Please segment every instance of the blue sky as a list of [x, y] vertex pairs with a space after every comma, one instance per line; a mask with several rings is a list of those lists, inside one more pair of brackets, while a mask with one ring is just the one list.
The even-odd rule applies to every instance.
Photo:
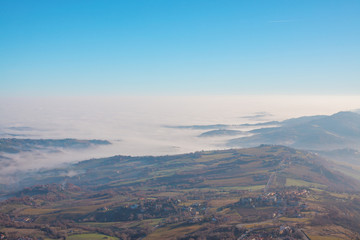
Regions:
[[263, 94], [313, 94], [358, 95], [360, 90], [360, 1], [356, 0], [224, 0], [177, 0], [77, 1], [5, 0], [0, 2], [0, 95], [6, 96], [39, 95], [171, 95], [228, 95]]

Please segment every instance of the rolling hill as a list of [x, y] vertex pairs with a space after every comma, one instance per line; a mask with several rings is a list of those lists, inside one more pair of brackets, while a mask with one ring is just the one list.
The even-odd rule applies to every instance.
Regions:
[[253, 135], [252, 136], [232, 139], [228, 141], [227, 145], [233, 147], [249, 147], [261, 144], [278, 144], [298, 148], [312, 150], [332, 150], [342, 148], [351, 148], [360, 149], [360, 115], [353, 112], [340, 112], [330, 116], [315, 116], [292, 119], [281, 122], [279, 127], [267, 128], [263, 128], [250, 131]]
[[30, 151], [38, 150], [49, 151], [55, 151], [60, 148], [67, 149], [82, 149], [97, 145], [105, 145], [112, 144], [108, 141], [104, 140], [82, 140], [67, 138], [69, 139], [30, 139], [8, 138], [0, 138], [0, 153], [16, 153]]
[[156, 157], [152, 156], [138, 157], [120, 156], [82, 161], [63, 168], [42, 171], [28, 178], [23, 184], [32, 185], [19, 191], [8, 194], [7, 200], [0, 202], [0, 232], [15, 238], [27, 236], [53, 239], [66, 238], [73, 239], [94, 237], [93, 239], [109, 238], [118, 239], [198, 239], [205, 236], [212, 239], [249, 239], [260, 236], [267, 239], [307, 239], [306, 236], [319, 237], [326, 235], [348, 239], [360, 237], [360, 210], [360, 182], [333, 170], [334, 165], [315, 154], [287, 147], [274, 145], [263, 145], [253, 148], [206, 151], [177, 155]]
[[226, 136], [232, 136], [241, 135], [245, 132], [237, 130], [232, 130], [220, 129], [218, 130], [211, 130], [200, 134], [198, 137], [203, 137]]
[[120, 156], [82, 161], [63, 169], [47, 170], [36, 174], [36, 179], [32, 178], [25, 179], [24, 182], [39, 184], [43, 182], [54, 183], [65, 181], [80, 186], [96, 189], [104, 189], [122, 186], [136, 186], [141, 185], [149, 187], [158, 187], [164, 185], [168, 187], [183, 188], [189, 186], [201, 188], [213, 187], [246, 189], [255, 185], [259, 186], [265, 186], [270, 176], [274, 173], [284, 179], [287, 177], [325, 186], [332, 189], [355, 190], [358, 186], [356, 182], [342, 175], [328, 170], [326, 161], [314, 154], [282, 146], [263, 145], [255, 148], [197, 152], [188, 154], [155, 157], [151, 156], [140, 157]]

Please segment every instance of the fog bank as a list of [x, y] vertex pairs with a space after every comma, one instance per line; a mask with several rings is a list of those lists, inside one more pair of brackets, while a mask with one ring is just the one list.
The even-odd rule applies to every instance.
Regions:
[[80, 151], [60, 151], [56, 153], [32, 152], [5, 155], [14, 161], [1, 161], [0, 170], [7, 175], [15, 172], [19, 169], [23, 170], [53, 167], [63, 163], [74, 162], [95, 157], [103, 157], [120, 154], [125, 155], [159, 155], [183, 153], [211, 149], [223, 149], [226, 137], [210, 138], [202, 138], [196, 137], [204, 131], [200, 130], [168, 128], [164, 126], [221, 124], [234, 124], [253, 123], [285, 119], [307, 115], [328, 115], [340, 111], [360, 109], [360, 96], [203, 96], [145, 97], [126, 96], [118, 97], [46, 97], [0, 98], [0, 137], [4, 138], [13, 137], [17, 138], [50, 139], [72, 138], [81, 139], [104, 139], [112, 142], [112, 146], [101, 146], [91, 149]]

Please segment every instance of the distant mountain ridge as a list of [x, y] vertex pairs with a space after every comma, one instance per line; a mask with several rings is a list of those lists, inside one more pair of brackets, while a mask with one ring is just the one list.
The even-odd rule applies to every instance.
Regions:
[[8, 138], [0, 138], [0, 152], [7, 153], [18, 153], [24, 151], [32, 151], [38, 149], [60, 148], [75, 149], [81, 149], [96, 145], [107, 145], [112, 143], [106, 140], [81, 140], [68, 138], [66, 139], [30, 139]]
[[232, 139], [227, 142], [227, 146], [234, 147], [250, 147], [262, 144], [278, 144], [298, 148], [313, 150], [325, 150], [343, 148], [350, 148], [360, 149], [360, 114], [352, 112], [341, 112], [328, 116], [318, 116], [304, 117], [286, 120], [279, 124], [282, 126], [270, 128], [263, 128], [249, 131], [255, 135], [252, 136]]
[[220, 129], [218, 130], [213, 130], [206, 132], [203, 133], [198, 136], [199, 137], [206, 137], [223, 136], [233, 136], [240, 135], [244, 133], [243, 131], [235, 130]]
[[234, 124], [220, 124], [200, 125], [186, 125], [170, 126], [166, 125], [165, 127], [169, 128], [184, 129], [204, 130], [216, 130], [227, 129], [243, 127], [248, 127], [267, 126], [276, 125], [280, 123], [279, 121], [270, 121], [266, 122], [254, 123]]
[[[239, 137], [227, 140], [225, 144], [228, 147], [254, 147], [263, 144], [274, 144], [283, 145], [296, 148], [319, 151], [324, 151], [347, 148], [351, 148], [360, 150], [360, 116], [359, 111], [352, 112], [350, 111], [342, 111], [329, 116], [325, 115], [306, 116], [279, 121], [273, 121], [256, 123], [234, 124], [193, 125], [185, 126], [166, 126], [166, 127], [182, 129], [207, 130], [197, 136], [200, 137], [229, 137], [239, 135]], [[246, 130], [247, 127], [256, 128], [252, 130]]]

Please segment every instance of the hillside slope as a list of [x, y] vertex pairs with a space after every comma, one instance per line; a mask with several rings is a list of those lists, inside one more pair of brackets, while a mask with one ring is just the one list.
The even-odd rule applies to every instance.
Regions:
[[14, 239], [25, 237], [58, 239], [60, 238], [87, 239], [91, 236], [97, 239], [107, 238], [111, 239], [200, 239], [206, 237], [210, 239], [251, 239], [255, 238], [274, 239], [306, 239], [306, 235], [317, 240], [325, 235], [344, 239], [355, 239], [360, 236], [360, 186], [358, 181], [331, 170], [332, 165], [314, 154], [282, 146], [263, 145], [255, 148], [207, 151], [171, 156], [151, 157], [141, 157], [119, 156], [83, 161], [65, 168], [41, 172], [29, 179], [28, 183], [39, 183], [12, 194], [15, 196], [0, 203], [0, 232]]
[[271, 175], [275, 174], [284, 182], [279, 186], [284, 186], [287, 178], [305, 181], [311, 184], [319, 184], [326, 188], [345, 190], [353, 190], [360, 189], [357, 182], [339, 173], [329, 170], [328, 163], [316, 155], [311, 153], [282, 146], [263, 145], [255, 148], [197, 152], [188, 154], [155, 157], [151, 156], [139, 157], [121, 156], [83, 161], [65, 168], [41, 172], [36, 175], [36, 179], [26, 179], [25, 181], [31, 183], [41, 183], [45, 182], [54, 183], [64, 181], [89, 188], [100, 189], [113, 188], [123, 186], [137, 186], [141, 185], [148, 188], [161, 186], [165, 185], [170, 188], [187, 188], [191, 187], [204, 188], [223, 188], [246, 189], [255, 186], [260, 188], [266, 185]]
[[340, 112], [330, 116], [319, 116], [305, 117], [283, 121], [279, 127], [258, 129], [251, 131], [253, 136], [232, 139], [228, 141], [227, 146], [247, 147], [256, 146], [260, 144], [278, 144], [298, 148], [312, 150], [325, 150], [341, 148], [351, 148], [360, 149], [360, 114], [352, 112]]

